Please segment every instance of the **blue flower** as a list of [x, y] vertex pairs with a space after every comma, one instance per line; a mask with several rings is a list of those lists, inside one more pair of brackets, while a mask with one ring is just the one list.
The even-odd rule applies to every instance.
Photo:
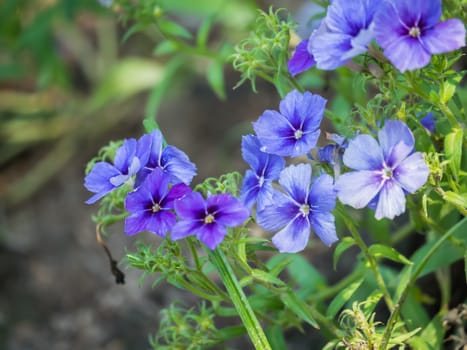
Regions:
[[433, 112], [429, 112], [429, 113], [424, 116], [424, 117], [420, 119], [420, 123], [422, 124], [425, 129], [432, 133], [435, 131], [435, 119], [433, 115]]
[[321, 122], [327, 100], [318, 95], [313, 95], [309, 92], [301, 93], [294, 89], [280, 102], [280, 113], [272, 110], [266, 110], [253, 125], [255, 131], [260, 142], [263, 146], [261, 150], [265, 152], [282, 156], [289, 156], [294, 157], [306, 154], [316, 145], [320, 132], [318, 128]]
[[157, 167], [153, 172], [146, 177], [144, 181], [138, 189], [128, 194], [125, 203], [125, 208], [131, 215], [125, 219], [125, 234], [132, 235], [147, 230], [160, 236], [165, 237], [166, 233], [176, 224], [176, 214], [173, 212], [175, 200], [179, 199], [192, 191], [187, 185], [180, 183], [169, 188], [170, 180], [170, 176]]
[[319, 161], [326, 163], [332, 166], [338, 165], [341, 159], [343, 152], [347, 146], [346, 138], [344, 136], [332, 133], [326, 133], [326, 138], [334, 142], [333, 144], [329, 144], [325, 146], [318, 149], [318, 154], [317, 154]]
[[157, 168], [160, 168], [171, 176], [171, 183], [175, 184], [178, 183], [190, 184], [193, 178], [196, 174], [196, 166], [192, 163], [184, 152], [173, 146], [169, 145], [164, 148], [163, 141], [163, 137], [160, 131], [156, 129], [151, 132], [151, 134], [145, 136], [150, 139], [150, 151], [149, 158], [144, 168], [139, 175], [137, 181], [138, 184], [142, 182], [147, 175], [153, 170]]
[[426, 66], [430, 61], [431, 55], [449, 52], [465, 46], [465, 38], [466, 32], [463, 22], [457, 19], [450, 19], [439, 23], [442, 13], [441, 0], [417, 0], [413, 1], [399, 0], [386, 0], [381, 6], [374, 19], [375, 27], [374, 31], [377, 43], [384, 49], [384, 54], [399, 71], [413, 70]]
[[294, 76], [302, 72], [307, 70], [316, 64], [316, 62], [313, 57], [311, 53], [307, 50], [308, 44], [308, 40], [303, 40], [298, 44], [294, 53], [292, 57], [288, 62], [288, 69], [291, 75]]
[[317, 30], [313, 32], [309, 39], [308, 50], [313, 56], [317, 63], [317, 68], [325, 70], [333, 70], [345, 64], [352, 58], [367, 51], [369, 43], [372, 41], [374, 36], [372, 23], [374, 15], [380, 2], [379, 0], [356, 0], [352, 1], [344, 0], [335, 0], [328, 8], [326, 16]]
[[85, 177], [84, 186], [91, 192], [97, 193], [87, 200], [85, 204], [92, 204], [103, 197], [108, 193], [124, 184], [132, 182], [132, 177], [138, 173], [148, 160], [150, 143], [146, 137], [139, 140], [131, 139], [124, 140], [123, 145], [118, 148], [115, 154], [113, 165], [106, 162], [97, 162], [93, 167], [89, 174]]
[[335, 206], [336, 195], [334, 189], [332, 177], [326, 174], [321, 175], [312, 183], [310, 164], [300, 164], [295, 166], [291, 165], [283, 170], [280, 175], [279, 184], [284, 188], [285, 193], [274, 189], [273, 199], [274, 204], [266, 207], [256, 215], [258, 224], [265, 229], [271, 231], [280, 231], [272, 237], [272, 242], [280, 251], [292, 253], [303, 250], [306, 246], [312, 229], [325, 244], [329, 246], [338, 239], [336, 233], [334, 217], [331, 212]]
[[344, 164], [355, 171], [341, 175], [336, 184], [339, 199], [342, 203], [347, 204], [355, 208], [362, 208], [366, 206], [375, 207], [375, 216], [378, 220], [382, 218], [392, 218], [405, 212], [405, 192], [413, 193], [425, 183], [429, 174], [429, 170], [421, 152], [414, 152], [414, 137], [407, 125], [399, 121], [387, 121], [378, 134], [379, 144], [371, 135], [359, 135], [350, 141], [343, 157]]
[[172, 229], [171, 240], [177, 240], [192, 235], [196, 235], [198, 239], [211, 249], [215, 249], [223, 240], [227, 232], [227, 227], [234, 227], [243, 223], [249, 216], [249, 210], [241, 204], [239, 200], [228, 194], [221, 194], [210, 196], [205, 200], [199, 192], [192, 192], [181, 199], [175, 202], [175, 208], [180, 220]]
[[272, 199], [272, 181], [277, 179], [285, 164], [285, 160], [281, 157], [260, 151], [261, 145], [257, 137], [252, 135], [247, 135], [242, 138], [242, 154], [243, 158], [250, 166], [252, 170], [247, 170], [243, 182], [240, 199], [250, 210], [256, 201], [258, 210], [263, 209], [265, 205], [269, 204]]

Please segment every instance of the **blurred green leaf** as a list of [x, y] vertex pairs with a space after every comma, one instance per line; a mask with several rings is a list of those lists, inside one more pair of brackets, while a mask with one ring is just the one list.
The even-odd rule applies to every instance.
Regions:
[[225, 94], [223, 62], [219, 60], [214, 60], [208, 68], [207, 73], [207, 79], [210, 86], [216, 94], [220, 99], [225, 100], [226, 96]]
[[175, 22], [166, 20], [160, 20], [158, 23], [160, 29], [165, 35], [169, 35], [185, 39], [191, 39], [192, 35], [187, 29]]
[[329, 306], [326, 312], [326, 317], [330, 319], [334, 318], [338, 312], [349, 300], [353, 295], [358, 288], [363, 284], [364, 278], [362, 278], [351, 284], [338, 293], [332, 301]]
[[214, 16], [208, 16], [208, 17], [204, 19], [200, 26], [198, 30], [196, 39], [197, 41], [197, 46], [200, 48], [206, 48], [209, 37], [209, 34], [211, 29], [214, 22]]
[[287, 350], [287, 345], [284, 336], [282, 327], [277, 325], [272, 326], [266, 329], [266, 335], [269, 341], [272, 348], [272, 349], [277, 350]]
[[92, 100], [92, 106], [96, 109], [101, 107], [110, 101], [121, 100], [129, 97], [135, 94], [148, 89], [160, 83], [163, 75], [163, 67], [159, 64], [151, 60], [136, 58], [127, 58], [112, 67], [107, 75], [100, 83]]
[[305, 302], [298, 298], [296, 294], [292, 291], [288, 293], [281, 295], [281, 299], [283, 302], [295, 315], [315, 328], [319, 328], [317, 323], [312, 316], [308, 309], [309, 307]]
[[444, 334], [444, 329], [442, 323], [442, 318], [440, 314], [437, 314], [431, 321], [422, 331], [418, 336], [410, 340], [409, 343], [413, 349], [424, 350], [438, 350], [442, 349]]
[[459, 175], [463, 144], [463, 129], [455, 129], [446, 136], [444, 144], [445, 149], [446, 157], [449, 161], [449, 165], [455, 179], [458, 180]]
[[340, 257], [345, 251], [357, 243], [355, 241], [352, 237], [344, 237], [344, 238], [340, 240], [335, 249], [334, 253], [333, 262], [333, 267], [335, 271], [337, 264]]
[[379, 244], [373, 244], [375, 245], [371, 245], [368, 249], [371, 255], [375, 256], [376, 257], [381, 257], [392, 260], [396, 262], [402, 263], [407, 265], [411, 265], [413, 263], [412, 262], [396, 250], [393, 248], [385, 245]]
[[156, 55], [166, 55], [171, 54], [177, 51], [178, 50], [178, 46], [175, 42], [168, 40], [166, 40], [157, 45], [153, 52]]

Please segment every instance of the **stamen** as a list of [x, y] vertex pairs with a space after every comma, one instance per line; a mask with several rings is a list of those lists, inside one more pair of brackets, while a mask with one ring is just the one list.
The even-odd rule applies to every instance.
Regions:
[[211, 214], [209, 214], [205, 217], [204, 222], [205, 224], [209, 224], [214, 222], [215, 220], [214, 216]]
[[415, 27], [410, 28], [409, 33], [409, 35], [415, 38], [420, 36], [421, 32], [419, 28], [417, 26], [413, 26]]
[[303, 131], [301, 130], [296, 130], [294, 134], [295, 139], [298, 139], [296, 140], [300, 139], [303, 135]]
[[156, 205], [155, 203], [152, 207], [152, 212], [154, 213], [158, 212], [161, 208], [161, 207], [160, 205], [156, 203]]
[[383, 179], [387, 180], [392, 178], [393, 174], [393, 169], [388, 167], [385, 167], [382, 171], [382, 175]]
[[310, 206], [307, 204], [302, 204], [300, 207], [300, 211], [304, 217], [308, 216], [310, 212]]

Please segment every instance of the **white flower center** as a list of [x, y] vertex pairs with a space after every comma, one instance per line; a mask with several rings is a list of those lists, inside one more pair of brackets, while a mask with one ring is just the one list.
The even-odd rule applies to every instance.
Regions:
[[303, 131], [301, 130], [296, 130], [294, 134], [294, 136], [296, 140], [300, 139], [303, 135]]
[[302, 204], [299, 209], [301, 213], [304, 217], [308, 216], [310, 212], [310, 206], [307, 204]]
[[156, 203], [156, 205], [155, 203], [152, 207], [152, 211], [153, 213], [157, 213], [161, 208], [161, 206], [160, 205]]
[[210, 224], [214, 222], [215, 220], [214, 216], [211, 214], [209, 214], [205, 217], [204, 222], [206, 224]]
[[416, 26], [415, 26], [411, 28], [410, 27], [409, 34], [409, 35], [415, 38], [419, 37], [421, 33], [420, 29]]
[[389, 167], [384, 167], [382, 171], [382, 176], [384, 180], [388, 180], [392, 178], [393, 174], [393, 169]]

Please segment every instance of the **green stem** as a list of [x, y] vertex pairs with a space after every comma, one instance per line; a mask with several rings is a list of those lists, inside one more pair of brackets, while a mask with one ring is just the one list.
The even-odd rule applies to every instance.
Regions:
[[240, 286], [238, 281], [229, 263], [220, 248], [213, 251], [208, 251], [210, 260], [216, 268], [225, 287], [241, 319], [256, 350], [271, 350], [271, 347], [261, 326], [249, 303], [247, 298]]
[[400, 310], [407, 297], [409, 292], [420, 274], [423, 270], [430, 259], [436, 251], [440, 248], [442, 244], [450, 238], [461, 226], [465, 224], [467, 219], [465, 218], [454, 226], [439, 239], [436, 243], [423, 258], [415, 271], [412, 275], [407, 285], [404, 290], [400, 295], [392, 311], [388, 320], [386, 328], [382, 338], [381, 344], [378, 350], [385, 350], [387, 347], [394, 327], [396, 323], [399, 316]]
[[361, 278], [364, 274], [364, 270], [361, 268], [357, 268], [350, 274], [341, 280], [337, 283], [329, 287], [322, 291], [310, 296], [308, 299], [311, 302], [317, 302], [329, 299], [330, 298], [337, 294], [350, 284]]

